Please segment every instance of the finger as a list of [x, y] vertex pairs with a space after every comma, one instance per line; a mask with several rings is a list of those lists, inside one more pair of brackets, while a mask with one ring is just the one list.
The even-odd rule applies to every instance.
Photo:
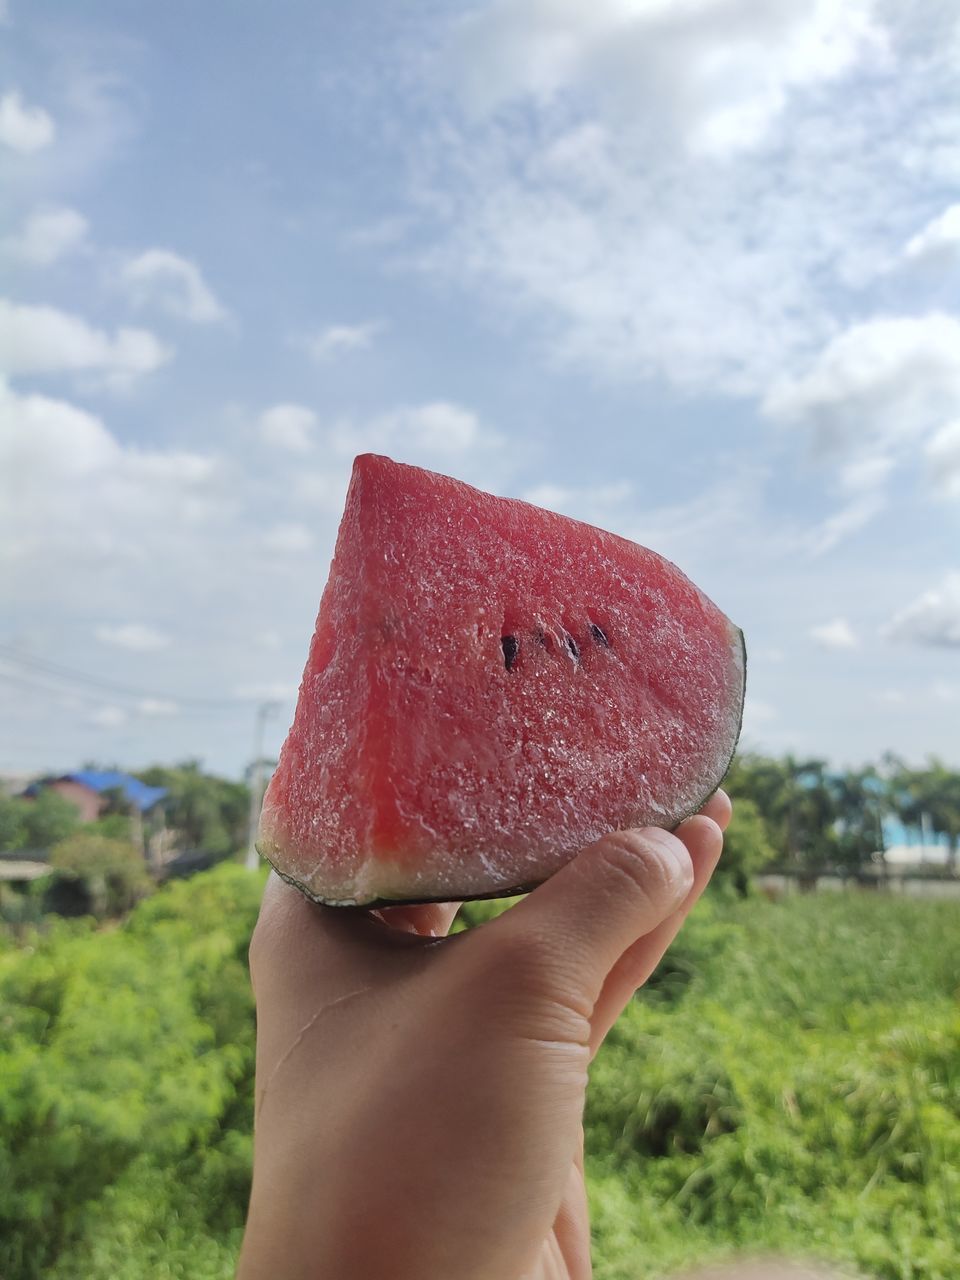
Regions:
[[711, 818], [719, 827], [721, 831], [725, 831], [730, 821], [732, 814], [732, 802], [724, 790], [718, 788], [708, 799], [699, 811], [700, 815]]
[[513, 908], [470, 935], [474, 947], [500, 948], [507, 959], [520, 953], [538, 958], [541, 977], [551, 982], [555, 990], [587, 1000], [592, 1007], [612, 966], [638, 938], [650, 932], [681, 905], [693, 884], [693, 867], [685, 844], [673, 834], [652, 827], [609, 834], [591, 845]]
[[694, 870], [693, 885], [680, 907], [653, 930], [626, 950], [611, 970], [596, 1003], [591, 1021], [591, 1055], [595, 1053], [613, 1025], [635, 993], [649, 978], [681, 928], [683, 923], [709, 882], [722, 851], [722, 833], [714, 820], [699, 814], [680, 825], [675, 834], [688, 850]]
[[428, 938], [446, 937], [462, 904], [458, 902], [408, 906], [381, 908], [373, 913], [388, 927]]

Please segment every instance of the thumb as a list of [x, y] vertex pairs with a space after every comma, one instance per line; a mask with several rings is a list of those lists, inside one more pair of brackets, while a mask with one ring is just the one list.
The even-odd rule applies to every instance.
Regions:
[[564, 990], [576, 989], [594, 1004], [609, 972], [627, 949], [677, 910], [694, 884], [694, 871], [689, 852], [677, 837], [656, 827], [612, 833], [593, 843], [517, 905], [479, 930], [490, 947], [504, 946], [507, 953], [517, 955], [517, 947], [539, 955], [555, 985]]

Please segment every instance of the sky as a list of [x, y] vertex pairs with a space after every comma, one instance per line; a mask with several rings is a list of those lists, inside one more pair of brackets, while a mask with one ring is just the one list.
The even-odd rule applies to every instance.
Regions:
[[64, 771], [88, 761], [131, 767], [190, 758], [237, 776], [253, 755], [256, 707], [271, 702], [263, 747], [275, 755], [289, 723], [354, 454], [373, 449], [634, 537], [672, 559], [745, 630], [750, 658], [744, 745], [856, 765], [889, 751], [960, 764], [960, 18], [952, 0], [660, 0], [354, 0], [350, 6], [308, 0], [132, 6], [121, 0], [0, 0], [0, 771]]

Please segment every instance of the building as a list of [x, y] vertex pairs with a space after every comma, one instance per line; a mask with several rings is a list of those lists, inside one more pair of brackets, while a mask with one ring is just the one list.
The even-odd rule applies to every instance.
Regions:
[[883, 853], [877, 855], [877, 861], [882, 861], [887, 867], [906, 873], [938, 867], [944, 868], [951, 866], [951, 854], [949, 838], [944, 834], [934, 832], [928, 821], [924, 820], [916, 827], [907, 826], [893, 817], [885, 819], [882, 827], [883, 843]]
[[92, 822], [102, 813], [112, 793], [122, 795], [128, 812], [141, 816], [151, 812], [168, 795], [165, 788], [149, 786], [131, 775], [119, 771], [81, 770], [56, 777], [46, 778], [34, 783], [23, 793], [28, 796], [34, 796], [42, 789], [51, 790], [64, 797], [77, 808], [81, 821]]

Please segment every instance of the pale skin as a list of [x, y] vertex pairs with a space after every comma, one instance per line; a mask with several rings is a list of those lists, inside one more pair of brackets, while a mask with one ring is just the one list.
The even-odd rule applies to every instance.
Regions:
[[251, 947], [251, 968], [258, 1018], [254, 1178], [238, 1280], [588, 1280], [592, 1273], [582, 1154], [582, 1119], [590, 1062], [620, 1013], [651, 974], [712, 875], [732, 809], [722, 790], [673, 834], [653, 829], [617, 833], [598, 841], [501, 917], [475, 930], [448, 937], [457, 903], [361, 912], [316, 907], [274, 875], [268, 884]]

